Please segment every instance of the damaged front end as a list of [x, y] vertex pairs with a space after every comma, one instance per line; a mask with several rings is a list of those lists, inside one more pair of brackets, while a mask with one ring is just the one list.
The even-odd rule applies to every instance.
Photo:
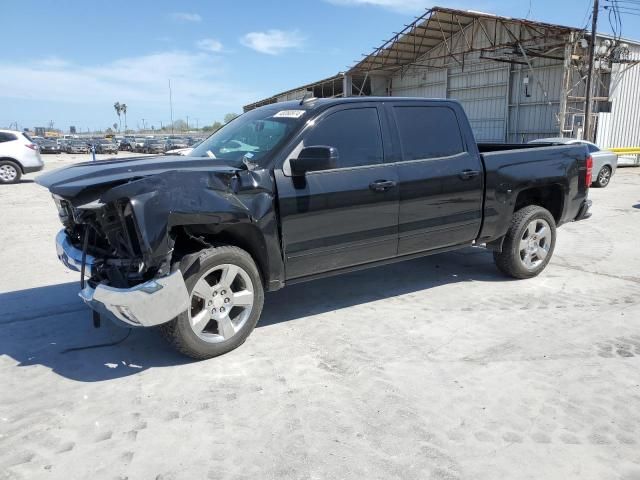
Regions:
[[58, 258], [70, 269], [81, 272], [81, 291], [79, 295], [85, 303], [101, 316], [125, 325], [148, 327], [168, 322], [187, 309], [189, 305], [189, 296], [180, 271], [168, 272], [169, 257], [166, 262], [149, 265], [142, 250], [140, 239], [131, 204], [124, 200], [107, 204], [97, 201], [74, 208], [71, 203], [59, 197], [54, 196], [64, 228], [56, 237], [56, 247]]
[[190, 302], [182, 274], [177, 265], [182, 258], [215, 243], [231, 243], [254, 253], [264, 274], [266, 283], [275, 289], [281, 285], [284, 275], [274, 204], [274, 187], [268, 170], [250, 171], [202, 158], [157, 157], [107, 161], [76, 165], [41, 175], [35, 180], [52, 192], [64, 228], [56, 238], [58, 257], [68, 268], [81, 272], [81, 297], [93, 310], [114, 321], [132, 326], [153, 326], [168, 322], [189, 308]]

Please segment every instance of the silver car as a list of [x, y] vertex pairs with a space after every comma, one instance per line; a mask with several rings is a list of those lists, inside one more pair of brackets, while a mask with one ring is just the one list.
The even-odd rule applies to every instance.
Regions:
[[528, 144], [536, 144], [541, 143], [550, 144], [585, 144], [587, 147], [593, 159], [593, 186], [603, 188], [608, 185], [617, 168], [618, 162], [617, 154], [608, 150], [602, 150], [596, 145], [588, 141], [571, 138], [564, 138], [559, 137], [555, 138], [545, 138], [533, 140]]

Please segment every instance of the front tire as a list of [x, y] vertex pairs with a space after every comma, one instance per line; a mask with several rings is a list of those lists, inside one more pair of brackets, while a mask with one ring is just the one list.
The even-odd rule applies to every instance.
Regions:
[[261, 314], [264, 301], [264, 292], [260, 273], [252, 257], [246, 251], [230, 245], [202, 250], [195, 260], [192, 255], [184, 257], [179, 267], [183, 274], [191, 302], [189, 310], [183, 313], [170, 322], [160, 326], [160, 331], [172, 346], [183, 354], [196, 359], [205, 359], [219, 356], [240, 346], [252, 332]]
[[612, 169], [608, 165], [604, 165], [598, 173], [596, 180], [593, 185], [599, 188], [605, 188], [610, 182], [612, 174]]
[[514, 213], [510, 227], [505, 236], [501, 252], [494, 252], [494, 261], [499, 270], [503, 273], [514, 278], [521, 279], [531, 278], [538, 275], [544, 270], [553, 255], [556, 239], [556, 226], [554, 218], [549, 211], [539, 206], [532, 205], [523, 208]]
[[22, 173], [20, 166], [14, 162], [7, 160], [2, 160], [0, 163], [0, 184], [6, 184], [19, 183]]

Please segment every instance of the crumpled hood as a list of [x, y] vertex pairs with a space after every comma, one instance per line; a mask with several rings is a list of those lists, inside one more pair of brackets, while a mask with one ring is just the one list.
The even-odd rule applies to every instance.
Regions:
[[144, 157], [132, 157], [124, 159], [115, 159], [81, 163], [48, 172], [37, 177], [35, 182], [49, 189], [51, 193], [70, 199], [90, 191], [103, 190], [103, 187], [108, 187], [129, 181], [172, 171], [201, 171], [210, 174], [219, 174], [227, 176], [240, 170], [219, 160], [199, 157], [171, 156], [160, 156], [152, 157], [146, 156]]

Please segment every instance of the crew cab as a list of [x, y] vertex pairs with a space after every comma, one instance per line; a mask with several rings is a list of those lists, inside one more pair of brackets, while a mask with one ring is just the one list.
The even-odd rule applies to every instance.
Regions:
[[474, 245], [492, 249], [497, 268], [509, 276], [522, 279], [539, 275], [553, 256], [557, 226], [589, 217], [592, 161], [585, 146], [477, 145], [462, 106], [453, 100], [359, 97], [338, 99], [315, 99], [274, 104], [249, 111], [225, 125], [193, 150], [189, 157], [160, 156], [79, 164], [42, 175], [36, 181], [52, 192], [63, 227], [56, 239], [58, 257], [67, 267], [81, 272], [81, 298], [101, 317], [132, 327], [158, 327], [180, 352], [195, 358], [209, 358], [235, 349], [248, 337], [261, 315], [265, 293], [298, 282]]

